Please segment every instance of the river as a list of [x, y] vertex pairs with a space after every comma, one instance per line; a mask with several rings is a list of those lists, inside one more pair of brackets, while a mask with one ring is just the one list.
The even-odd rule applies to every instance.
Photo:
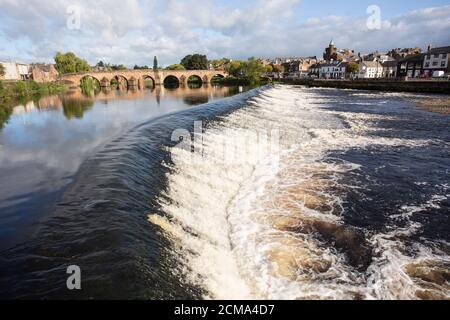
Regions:
[[[450, 116], [418, 110], [411, 101], [416, 95], [274, 85], [239, 93], [237, 88], [215, 88], [142, 91], [133, 93], [114, 92], [93, 99], [80, 96], [49, 98], [48, 107], [19, 107], [1, 132], [0, 190], [2, 247], [0, 265], [0, 298], [60, 298], [189, 299], [198, 298], [233, 299], [450, 299]], [[82, 291], [68, 291], [66, 287], [66, 268], [75, 264], [82, 269]]]

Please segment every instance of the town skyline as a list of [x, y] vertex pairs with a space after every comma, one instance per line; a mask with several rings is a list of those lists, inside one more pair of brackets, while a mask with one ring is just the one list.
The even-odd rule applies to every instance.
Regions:
[[[309, 1], [284, 0], [268, 1], [255, 1], [243, 7], [233, 1], [226, 4], [220, 1], [203, 2], [193, 1], [180, 3], [169, 1], [164, 5], [154, 1], [125, 1], [121, 4], [106, 6], [103, 14], [90, 7], [83, 1], [78, 2], [80, 11], [80, 27], [75, 29], [68, 28], [68, 20], [73, 12], [70, 1], [53, 1], [51, 6], [38, 6], [42, 2], [32, 1], [27, 2], [28, 10], [19, 10], [22, 1], [0, 1], [0, 18], [7, 23], [0, 25], [0, 60], [9, 60], [25, 62], [53, 62], [54, 53], [71, 51], [85, 58], [92, 66], [100, 60], [115, 64], [123, 63], [128, 67], [135, 65], [149, 65], [155, 55], [159, 57], [161, 66], [177, 63], [183, 55], [195, 52], [205, 54], [211, 59], [226, 57], [234, 59], [245, 59], [251, 56], [261, 58], [314, 56], [321, 57], [324, 45], [333, 39], [339, 48], [348, 48], [362, 53], [420, 46], [424, 51], [429, 43], [436, 47], [448, 45], [450, 30], [450, 5], [445, 5], [447, 1], [429, 0], [419, 2], [399, 1], [394, 5], [386, 1], [378, 1], [381, 19], [379, 28], [367, 28], [369, 2], [365, 1], [343, 8], [329, 3], [320, 9]], [[19, 22], [24, 20], [34, 22], [25, 26]], [[155, 17], [155, 10], [160, 14]]]

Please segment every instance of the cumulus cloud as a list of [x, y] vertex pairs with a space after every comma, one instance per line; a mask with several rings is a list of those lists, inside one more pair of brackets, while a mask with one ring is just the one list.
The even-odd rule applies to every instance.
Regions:
[[[139, 64], [151, 65], [153, 56], [157, 55], [162, 64], [177, 63], [184, 54], [199, 52], [207, 54], [210, 58], [229, 57], [236, 58], [305, 55], [319, 55], [332, 37], [339, 47], [347, 47], [362, 52], [378, 49], [387, 50], [396, 47], [425, 46], [429, 43], [436, 45], [450, 45], [450, 6], [422, 9], [410, 12], [382, 22], [382, 30], [368, 30], [364, 13], [359, 17], [338, 16], [312, 17], [302, 21], [295, 16], [296, 9], [303, 4], [298, 0], [259, 0], [247, 1], [238, 7], [214, 0], [99, 0], [94, 2], [86, 0], [0, 0], [0, 59], [8, 56], [31, 61], [51, 61], [56, 51], [72, 51], [94, 63], [99, 60], [130, 65]], [[71, 30], [67, 28], [67, 7], [77, 4], [81, 10], [81, 30]]]

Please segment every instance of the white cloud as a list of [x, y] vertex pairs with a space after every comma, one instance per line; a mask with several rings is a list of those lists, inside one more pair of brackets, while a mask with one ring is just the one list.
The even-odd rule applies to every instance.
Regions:
[[[155, 54], [163, 64], [178, 62], [187, 53], [202, 52], [213, 58], [227, 56], [244, 59], [249, 56], [309, 55], [320, 54], [332, 37], [339, 47], [348, 47], [363, 52], [377, 49], [386, 50], [395, 47], [437, 45], [450, 45], [450, 6], [423, 9], [403, 14], [388, 21], [383, 21], [381, 30], [367, 30], [364, 13], [358, 18], [337, 16], [321, 17], [312, 17], [305, 21], [298, 21], [295, 15], [295, 9], [300, 4], [300, 0], [254, 0], [239, 8], [233, 8], [213, 0], [166, 1], [148, 0], [100, 0], [95, 2], [86, 0], [0, 0], [0, 34], [1, 54], [29, 60], [51, 61], [56, 51], [73, 51], [93, 63], [101, 59], [112, 63], [139, 64], [151, 65]], [[70, 30], [66, 28], [67, 7], [75, 4], [82, 8], [81, 30]]]

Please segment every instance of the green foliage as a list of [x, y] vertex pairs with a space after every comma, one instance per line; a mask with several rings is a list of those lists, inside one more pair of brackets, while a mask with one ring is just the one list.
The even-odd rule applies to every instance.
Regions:
[[0, 129], [2, 129], [7, 122], [12, 112], [13, 106], [19, 103], [25, 103], [34, 98], [38, 98], [43, 95], [60, 93], [66, 88], [62, 85], [55, 83], [37, 83], [33, 81], [18, 81], [20, 82], [4, 83], [0, 82]]
[[153, 69], [155, 72], [158, 70], [158, 61], [156, 56], [154, 56]]
[[100, 83], [95, 79], [89, 76], [88, 77], [84, 77], [81, 81], [81, 89], [83, 93], [89, 96], [93, 96], [100, 91]]
[[55, 57], [56, 68], [60, 74], [76, 73], [81, 72], [89, 71], [90, 67], [87, 61], [77, 57], [75, 54], [70, 52], [65, 54], [58, 52]]
[[5, 75], [5, 69], [3, 65], [4, 64], [0, 64], [0, 77], [1, 77]]
[[74, 118], [78, 119], [82, 119], [86, 111], [92, 108], [93, 104], [93, 102], [88, 100], [64, 99], [63, 98], [62, 104], [65, 117], [69, 120]]
[[357, 63], [351, 62], [347, 65], [346, 71], [351, 74], [355, 74], [359, 72], [359, 65]]
[[186, 70], [207, 70], [208, 68], [208, 60], [206, 56], [206, 55], [195, 54], [193, 55], [189, 55], [185, 57], [182, 59], [180, 64], [184, 66]]
[[250, 83], [256, 83], [260, 81], [261, 77], [266, 71], [266, 69], [261, 60], [252, 57], [252, 58], [247, 59], [249, 60], [244, 64], [244, 74], [246, 79], [250, 81]]
[[225, 70], [227, 67], [231, 62], [231, 60], [227, 58], [221, 58], [223, 59], [213, 60], [209, 61], [209, 64], [214, 68], [212, 69], [219, 70]]
[[229, 63], [225, 69], [226, 72], [230, 75], [237, 78], [242, 77], [244, 76], [244, 72], [243, 70], [245, 62], [236, 60]]
[[253, 58], [249, 58], [248, 61], [233, 61], [227, 66], [226, 70], [231, 76], [236, 78], [245, 79], [249, 83], [253, 84], [257, 83], [261, 80], [261, 76], [268, 70], [261, 61], [261, 60]]
[[121, 64], [119, 65], [112, 65], [110, 66], [113, 71], [127, 70], [127, 67], [125, 65]]
[[133, 69], [136, 70], [148, 70], [149, 68], [147, 65], [143, 66], [141, 66], [135, 65]]
[[4, 126], [8, 121], [13, 111], [13, 108], [8, 106], [0, 106], [0, 129], [3, 129]]
[[165, 68], [165, 70], [186, 70], [184, 66], [180, 64], [172, 64]]

